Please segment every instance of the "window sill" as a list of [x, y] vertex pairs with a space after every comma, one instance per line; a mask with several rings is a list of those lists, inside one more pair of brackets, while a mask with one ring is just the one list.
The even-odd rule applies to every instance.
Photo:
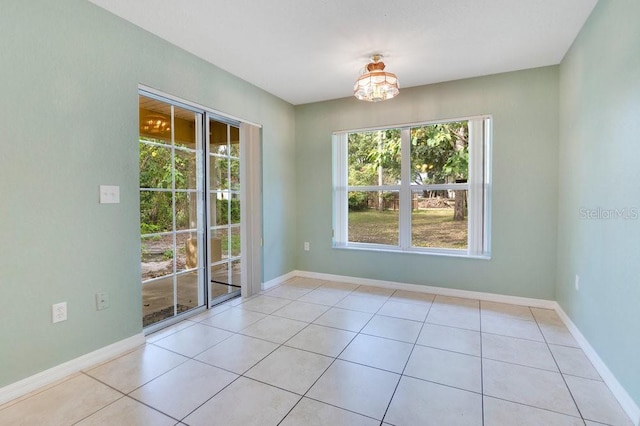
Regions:
[[446, 249], [422, 249], [414, 248], [405, 250], [391, 246], [360, 244], [339, 245], [335, 243], [332, 247], [332, 249], [376, 252], [425, 255], [430, 256], [450, 257], [472, 259], [487, 260], [491, 260], [491, 254], [486, 254], [472, 255], [467, 253], [466, 250]]

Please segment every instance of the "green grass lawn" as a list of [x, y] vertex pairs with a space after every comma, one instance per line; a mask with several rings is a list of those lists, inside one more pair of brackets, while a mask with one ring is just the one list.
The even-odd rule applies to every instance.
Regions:
[[[431, 247], [463, 249], [467, 247], [467, 220], [461, 221], [453, 221], [453, 208], [433, 208], [429, 209], [413, 210], [412, 215], [412, 245], [418, 247]], [[372, 243], [394, 245], [398, 245], [398, 211], [385, 210], [381, 212], [371, 209], [365, 211], [349, 212], [349, 242]]]

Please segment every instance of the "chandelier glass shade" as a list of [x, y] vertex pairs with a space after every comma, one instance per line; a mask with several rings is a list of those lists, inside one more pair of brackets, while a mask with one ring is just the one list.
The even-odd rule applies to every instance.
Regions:
[[385, 65], [381, 60], [383, 56], [377, 54], [372, 56], [371, 61], [366, 67], [366, 72], [359, 76], [354, 85], [354, 95], [357, 99], [372, 102], [377, 102], [393, 98], [399, 94], [399, 87], [398, 80], [395, 74], [384, 71]]
[[154, 135], [160, 135], [169, 133], [171, 129], [170, 122], [168, 118], [163, 115], [159, 114], [150, 114], [143, 117], [140, 121], [140, 128], [141, 132]]

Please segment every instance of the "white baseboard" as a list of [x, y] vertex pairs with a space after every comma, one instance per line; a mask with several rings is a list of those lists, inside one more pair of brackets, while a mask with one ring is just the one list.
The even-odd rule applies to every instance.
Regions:
[[286, 275], [294, 274], [290, 278], [296, 276], [326, 280], [337, 281], [354, 284], [363, 285], [400, 290], [428, 293], [437, 295], [476, 299], [478, 300], [519, 305], [549, 309], [555, 309], [557, 305], [556, 301], [549, 300], [530, 298], [464, 290], [422, 285], [370, 279], [303, 271], [294, 271]]
[[296, 276], [301, 276], [298, 271], [295, 271], [295, 270], [288, 273], [275, 278], [266, 282], [262, 283], [261, 287], [263, 291], [274, 287]]
[[82, 370], [114, 358], [139, 346], [144, 344], [146, 340], [144, 334], [140, 333], [71, 360], [4, 387], [0, 389], [0, 405], [21, 397], [40, 388], [51, 384]]
[[587, 356], [635, 426], [640, 426], [640, 408], [622, 386], [583, 335], [556, 301], [504, 295], [447, 288], [362, 278], [304, 271], [296, 270], [270, 281], [268, 288], [265, 283], [264, 290], [280, 284], [296, 276], [378, 287], [427, 293], [438, 295], [477, 299], [478, 300], [504, 303], [555, 310]]
[[604, 381], [629, 417], [635, 426], [640, 426], [640, 408], [622, 386], [607, 366], [587, 340], [565, 312], [560, 305], [556, 303], [556, 311], [569, 330]]

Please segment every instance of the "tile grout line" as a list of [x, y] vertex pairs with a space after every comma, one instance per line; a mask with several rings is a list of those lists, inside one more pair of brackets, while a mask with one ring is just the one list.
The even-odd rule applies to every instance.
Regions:
[[[485, 395], [489, 398], [495, 399], [507, 402], [553, 413], [581, 420], [584, 424], [584, 420], [579, 410], [578, 409], [579, 417], [574, 416], [567, 413], [533, 405], [526, 403], [512, 400], [490, 395]], [[514, 362], [501, 360], [487, 357], [486, 359], [497, 362], [537, 370], [555, 373], [558, 373], [563, 376], [557, 363], [558, 371], [555, 371], [529, 365], [521, 364]], [[482, 334], [486, 334], [527, 341], [545, 344], [545, 345], [553, 357], [553, 355], [546, 341], [546, 340], [542, 342], [518, 337], [491, 333], [482, 332]], [[530, 322], [535, 322], [543, 337], [545, 339], [544, 335], [540, 329], [537, 320], [531, 311], [531, 307], [527, 306], [526, 308], [530, 311], [534, 319]], [[481, 358], [485, 359], [484, 354]], [[574, 399], [574, 404], [577, 406]]]
[[187, 360], [173, 367], [165, 372], [133, 389], [129, 392], [124, 392], [107, 383], [106, 383], [99, 379], [90, 375], [89, 373], [81, 372], [88, 377], [100, 383], [121, 394], [121, 397], [110, 403], [104, 406], [82, 419], [75, 423], [76, 424], [85, 419], [89, 417], [94, 415], [100, 411], [110, 406], [116, 402], [124, 398], [129, 398], [145, 406], [170, 418], [179, 422], [181, 421], [159, 409], [148, 404], [130, 395], [142, 387], [150, 383], [154, 380], [173, 370], [183, 364], [189, 361]]
[[124, 397], [129, 398], [151, 409], [168, 417], [178, 422], [181, 422], [181, 419], [178, 419], [167, 413], [142, 401], [137, 399], [136, 398], [129, 395], [125, 395]]
[[[278, 424], [280, 424], [290, 413], [300, 402], [302, 399], [306, 397], [315, 401], [317, 401], [324, 404], [328, 404], [325, 402], [321, 401], [319, 401], [313, 398], [307, 397], [307, 395], [309, 392], [322, 377], [335, 363], [339, 358], [339, 357], [346, 349], [357, 337], [360, 334], [361, 330], [365, 328], [367, 324], [371, 321], [375, 315], [375, 312], [369, 319], [360, 329], [360, 331], [356, 332], [355, 333], [355, 334], [351, 339], [344, 347], [333, 359], [326, 369], [322, 372], [305, 392], [302, 396], [300, 400], [294, 405]], [[333, 404], [329, 404], [328, 405], [360, 415], [370, 418], [372, 417], [370, 417], [361, 413], [357, 413], [347, 409], [340, 407], [334, 406]], [[352, 309], [336, 308], [338, 309], [342, 309], [350, 311], [353, 311]], [[335, 307], [335, 304], [328, 310], [324, 312], [327, 313], [330, 309]], [[339, 300], [341, 301], [345, 299], [348, 295]], [[308, 323], [307, 327], [312, 324], [313, 323]], [[348, 294], [352, 294], [355, 289]], [[340, 361], [348, 362], [349, 361], [343, 360]], [[382, 424], [382, 418], [379, 423]], [[323, 315], [322, 313], [318, 318]], [[349, 330], [342, 330], [345, 331], [351, 331]], [[295, 335], [291, 337], [291, 338], [295, 337]], [[313, 353], [315, 352], [307, 351]], [[360, 312], [358, 311], [354, 311], [355, 312]], [[356, 289], [358, 288], [360, 287], [356, 287]], [[337, 304], [339, 301], [335, 303]], [[379, 310], [381, 307], [377, 309]], [[290, 340], [289, 338], [287, 341]]]
[[[380, 424], [384, 423], [385, 418], [392, 403], [398, 388], [403, 377], [409, 377], [404, 374], [407, 366], [415, 349], [418, 340], [426, 323], [426, 319], [427, 319], [432, 307], [436, 297], [433, 298], [425, 316], [425, 320], [423, 321], [419, 331], [414, 342], [411, 350], [403, 368], [400, 374], [400, 376], [392, 393], [388, 404], [382, 417]], [[395, 290], [392, 294], [393, 295], [399, 290]]]
[[240, 375], [237, 376], [239, 377], [237, 377], [217, 392], [215, 392], [212, 396], [208, 398], [203, 402], [185, 415], [185, 416], [180, 419], [179, 420], [180, 423], [200, 408], [209, 402], [209, 401], [229, 387], [234, 383], [241, 377], [244, 377]]
[[[161, 411], [130, 395], [132, 393], [155, 380], [174, 370], [180, 366], [188, 362], [189, 360], [211, 366], [212, 367], [219, 368], [224, 371], [229, 371], [195, 359], [195, 357], [224, 342], [238, 333], [232, 332], [227, 330], [223, 330], [232, 334], [215, 344], [191, 357], [174, 351], [155, 344], [155, 342], [150, 344], [160, 349], [166, 350], [184, 357], [188, 359], [147, 382], [139, 386], [125, 395], [138, 402], [156, 410], [169, 417], [175, 420], [175, 417], [171, 416], [167, 413]], [[189, 412], [183, 417], [177, 420], [179, 423], [205, 404], [237, 380], [240, 376], [237, 377], [217, 392], [216, 392], [209, 398]], [[165, 337], [165, 338], [184, 330], [185, 330], [191, 327], [187, 327], [177, 331]], [[202, 324], [199, 322], [195, 322], [195, 324], [199, 324], [222, 330], [207, 324]], [[215, 316], [227, 311], [228, 310], [212, 315]], [[164, 338], [157, 340], [159, 341], [164, 339]], [[232, 372], [230, 373], [237, 374]]]
[[[239, 379], [242, 377], [248, 379], [244, 374], [256, 365], [262, 360], [277, 350], [282, 345], [279, 345], [261, 359], [246, 370], [241, 375], [234, 372], [230, 372], [236, 375], [237, 377], [208, 398], [201, 404], [196, 407], [179, 420], [180, 423], [196, 411], [229, 387]], [[195, 355], [195, 357], [226, 341], [235, 335], [238, 335], [248, 337], [252, 337], [243, 335], [239, 332], [260, 321], [260, 320], [253, 322], [240, 330], [236, 331], [224, 330], [230, 332], [232, 335], [215, 344], [203, 351]], [[192, 360], [206, 364], [215, 368], [219, 368], [223, 371], [230, 371], [198, 360], [193, 357]], [[244, 309], [239, 307], [242, 303], [239, 304], [230, 306], [230, 308], [238, 307], [238, 309]], [[214, 328], [218, 328], [211, 325], [203, 324]], [[226, 310], [213, 316], [218, 315], [227, 311]], [[271, 314], [266, 314], [265, 319]], [[254, 312], [247, 309], [247, 311]]]
[[545, 344], [555, 363], [559, 373], [566, 388], [581, 418], [583, 423], [586, 424], [586, 421], [582, 412], [582, 411], [578, 405], [573, 393], [567, 383], [564, 375], [556, 359], [556, 357], [550, 347], [546, 337], [543, 332], [538, 320], [533, 312], [529, 306], [529, 310], [530, 310], [534, 318], [536, 325], [542, 336]]
[[[325, 313], [318, 315], [313, 321], [307, 323], [305, 327], [304, 327], [289, 338], [283, 342], [266, 356], [262, 358], [257, 362], [250, 368], [245, 371], [242, 376], [246, 378], [251, 380], [255, 380], [269, 386], [273, 386], [275, 387], [294, 394], [299, 395], [289, 390], [280, 388], [272, 384], [261, 382], [261, 381], [244, 376], [245, 373], [249, 371], [254, 367], [265, 359], [274, 352], [282, 347], [285, 347], [305, 351], [304, 349], [287, 346], [285, 344], [310, 326], [318, 318]], [[337, 356], [335, 357], [329, 357], [334, 359], [331, 362], [322, 372], [318, 377], [300, 397], [298, 400], [288, 411], [276, 425], [280, 425], [295, 408], [306, 396], [311, 389], [325, 373], [335, 362], [337, 360]], [[357, 335], [356, 333], [345, 347], [349, 345]], [[323, 354], [317, 354], [311, 351], [306, 351], [317, 355], [328, 356]], [[324, 313], [328, 312], [334, 305], [331, 305]], [[347, 296], [345, 295], [340, 301], [344, 299]], [[291, 302], [300, 300], [299, 299], [295, 299]], [[315, 291], [318, 287], [310, 291]], [[301, 302], [304, 303], [312, 303], [310, 302]], [[272, 312], [269, 316], [274, 314]], [[303, 295], [299, 297], [305, 297]], [[325, 304], [320, 306], [326, 306]]]
[[[340, 354], [344, 351], [344, 347], [343, 349], [336, 357], [332, 357], [333, 359], [331, 362], [314, 381], [296, 403], [291, 408], [278, 423], [279, 426], [289, 415], [301, 401], [305, 398], [308, 393], [315, 385], [326, 372], [335, 362]], [[335, 306], [335, 304], [328, 308], [324, 313], [319, 315], [311, 322], [310, 322], [301, 330], [282, 343], [280, 347], [285, 346], [286, 343], [292, 339], [315, 322], [312, 322], [316, 320], [323, 315]], [[345, 346], [345, 349], [355, 338], [360, 333], [356, 333], [351, 339]], [[340, 299], [337, 303], [347, 297], [346, 295]], [[303, 350], [305, 349], [293, 348], [299, 350]], [[315, 352], [307, 351], [308, 352], [315, 354]], [[318, 401], [312, 398], [308, 398], [316, 401]], [[321, 355], [325, 356], [327, 355], [321, 354], [316, 355]], [[336, 408], [344, 409], [340, 407], [336, 407]], [[321, 401], [317, 402], [325, 403]], [[352, 291], [348, 293], [351, 294]], [[316, 289], [312, 290], [313, 291]], [[309, 303], [311, 302], [306, 302]], [[317, 325], [319, 324], [314, 324]], [[263, 358], [264, 359], [267, 357]], [[349, 411], [351, 410], [346, 410]], [[358, 414], [360, 413], [355, 413]]]
[[120, 397], [110, 403], [106, 404], [106, 405], [101, 407], [95, 411], [86, 415], [86, 416], [72, 423], [72, 426], [77, 424], [96, 414], [126, 397], [123, 393]]
[[[394, 290], [385, 300], [384, 302], [369, 319], [355, 336], [349, 344], [359, 336], [366, 327], [376, 315], [380, 310], [397, 290]], [[400, 376], [392, 394], [386, 409], [381, 418], [379, 423], [381, 426], [384, 422], [384, 419], [386, 415], [396, 390], [402, 377], [401, 373]], [[338, 355], [336, 359], [344, 352], [349, 345], [346, 345], [343, 349]], [[374, 368], [376, 367], [366, 366], [370, 368]], [[350, 361], [342, 360], [345, 362], [349, 362]], [[368, 334], [362, 334], [366, 336]], [[379, 337], [378, 335], [373, 337]], [[360, 286], [355, 289], [362, 287]], [[408, 357], [407, 360], [408, 363]], [[417, 336], [416, 339], [417, 341]], [[406, 367], [406, 362], [405, 365]]]
[[[486, 396], [489, 398], [506, 402], [516, 405], [532, 408], [538, 410], [547, 412], [583, 421], [582, 417], [579, 417], [562, 412], [546, 408], [538, 407], [527, 403], [519, 402], [503, 398], [504, 397], [499, 397], [488, 395]], [[603, 424], [603, 425], [610, 426], [610, 425]], [[599, 424], [599, 422], [595, 422]]]
[[[216, 366], [207, 363], [194, 358], [201, 354], [224, 342], [229, 339], [235, 335], [240, 335], [245, 336], [239, 333], [245, 328], [246, 328], [261, 320], [258, 320], [248, 325], [242, 329], [238, 331], [232, 331], [223, 329], [207, 324], [203, 324], [199, 321], [195, 323], [231, 333], [232, 334], [219, 342], [196, 354], [192, 357], [187, 356], [163, 347], [152, 344], [157, 347], [177, 354], [185, 357], [189, 359], [183, 362], [162, 374], [158, 376], [146, 383], [138, 387], [130, 392], [131, 393], [154, 380], [173, 370], [179, 366], [191, 360], [197, 362], [216, 368], [229, 372], [237, 376], [230, 382], [212, 395], [203, 402], [190, 411], [183, 417], [177, 420], [180, 424], [185, 419], [226, 389], [234, 383], [241, 377], [248, 378], [242, 374], [238, 374], [232, 371]], [[127, 394], [131, 398], [145, 405], [148, 405], [143, 402]], [[228, 311], [228, 309], [211, 316], [214, 317]], [[235, 305], [230, 305], [230, 309], [240, 306], [241, 304]], [[183, 330], [177, 330], [177, 331], [167, 336], [168, 337]], [[269, 355], [279, 348], [279, 346], [272, 351], [264, 357]], [[168, 416], [173, 419], [175, 418], [165, 413], [160, 411], [162, 413]], [[252, 368], [256, 365], [254, 365], [245, 371], [245, 372]], [[209, 317], [202, 320], [203, 321], [211, 317]], [[248, 311], [253, 312], [247, 309], [244, 309]], [[163, 340], [165, 338], [157, 340]]]

